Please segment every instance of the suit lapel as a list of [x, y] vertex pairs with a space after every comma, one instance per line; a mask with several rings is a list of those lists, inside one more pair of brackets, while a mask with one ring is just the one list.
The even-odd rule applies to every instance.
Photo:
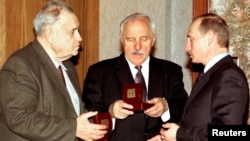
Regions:
[[[163, 74], [163, 69], [160, 67], [161, 65], [157, 63], [157, 61], [154, 57], [150, 56], [149, 69], [148, 91], [148, 96], [150, 100], [153, 97], [162, 97], [161, 93], [162, 94], [163, 93], [160, 88], [164, 88], [164, 86], [162, 86], [162, 79], [166, 77], [164, 73]], [[158, 77], [161, 76], [161, 78]]]
[[122, 55], [118, 57], [116, 62], [115, 63], [116, 74], [119, 79], [119, 81], [120, 81], [122, 85], [129, 83], [135, 83], [131, 72], [127, 61], [126, 60], [124, 54], [122, 54]]
[[[150, 58], [149, 67], [149, 75], [148, 94], [149, 98], [155, 97], [157, 96], [161, 97], [163, 92], [162, 93], [162, 89], [158, 89], [164, 87], [162, 82], [165, 77], [167, 77], [163, 72], [162, 68], [159, 66], [161, 66], [155, 58], [151, 56]], [[115, 63], [116, 74], [118, 78], [122, 85], [129, 83], [135, 83], [127, 61], [126, 60], [124, 54], [122, 54], [122, 55], [118, 57]], [[159, 78], [159, 76], [162, 76], [162, 78]]]
[[[81, 89], [78, 81], [79, 81], [77, 77], [73, 74], [75, 74], [75, 70], [74, 72], [72, 67], [75, 67], [70, 64], [72, 64], [69, 59], [68, 61], [66, 61], [63, 63], [67, 69], [67, 74], [77, 94], [80, 101], [81, 101]], [[84, 112], [83, 111], [84, 104], [83, 106], [82, 104], [84, 103], [80, 102], [80, 113]]]
[[211, 68], [205, 73], [201, 80], [198, 81], [194, 86], [192, 90], [189, 98], [187, 102], [185, 107], [189, 107], [188, 106], [191, 102], [197, 95], [200, 91], [202, 89], [203, 89], [210, 79], [212, 74], [216, 71], [226, 63], [229, 63], [227, 62], [232, 61], [231, 56], [227, 56], [225, 57], [218, 62]]
[[37, 40], [33, 42], [33, 46], [34, 52], [35, 53], [37, 54], [40, 60], [41, 65], [43, 66], [44, 70], [47, 75], [48, 79], [50, 79], [50, 82], [57, 87], [57, 89], [65, 98], [72, 109], [73, 110], [75, 111], [74, 108], [73, 104], [72, 104], [70, 96], [66, 88], [63, 83], [57, 83], [62, 81], [60, 80], [62, 79], [57, 69], [52, 61], [41, 45], [40, 45], [38, 41]]
[[204, 75], [201, 80], [200, 80], [196, 83], [194, 84], [196, 85], [194, 85], [189, 98], [186, 104], [188, 106], [194, 98], [195, 96], [196, 98], [196, 96], [199, 92], [206, 84], [209, 80], [210, 79], [210, 75], [212, 74], [204, 74]]
[[[149, 69], [149, 77], [148, 94], [149, 98], [152, 98], [152, 96], [162, 96], [160, 95], [156, 95], [162, 93], [159, 85], [162, 85], [162, 83], [158, 81], [162, 81], [160, 80], [162, 79], [157, 76], [163, 76], [158, 74], [162, 74], [162, 70], [156, 62], [154, 57], [152, 57], [150, 58]], [[116, 74], [120, 81], [122, 85], [129, 83], [135, 83], [127, 61], [126, 60], [124, 55], [123, 54], [117, 58], [115, 65], [116, 73]], [[158, 85], [155, 85], [156, 84]]]

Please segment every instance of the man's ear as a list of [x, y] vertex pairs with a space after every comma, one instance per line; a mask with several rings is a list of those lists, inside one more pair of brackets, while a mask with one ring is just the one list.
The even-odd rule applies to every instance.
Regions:
[[208, 44], [211, 45], [215, 40], [215, 36], [214, 32], [210, 31], [209, 30], [206, 34], [206, 35], [208, 39]]
[[51, 28], [47, 28], [46, 30], [45, 28], [45, 38], [48, 40], [46, 41], [53, 42], [53, 38], [54, 38], [53, 34], [53, 30]]
[[122, 45], [124, 44], [124, 41], [122, 37], [120, 37], [121, 46]]

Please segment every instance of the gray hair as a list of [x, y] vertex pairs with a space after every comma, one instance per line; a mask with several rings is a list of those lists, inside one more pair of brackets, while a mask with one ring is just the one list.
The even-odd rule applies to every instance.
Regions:
[[45, 27], [48, 25], [52, 25], [58, 20], [58, 16], [59, 16], [62, 9], [63, 9], [71, 13], [73, 13], [74, 12], [70, 5], [60, 0], [52, 0], [45, 3], [42, 8], [38, 13], [34, 19], [33, 23], [36, 36], [37, 35], [41, 35], [44, 31]]
[[123, 20], [120, 25], [120, 34], [122, 33], [124, 29], [124, 25], [128, 24], [127, 23], [136, 19], [143, 18], [141, 19], [146, 19], [150, 25], [151, 29], [153, 33], [156, 33], [156, 27], [155, 23], [149, 16], [142, 13], [135, 13], [131, 15], [130, 15]]

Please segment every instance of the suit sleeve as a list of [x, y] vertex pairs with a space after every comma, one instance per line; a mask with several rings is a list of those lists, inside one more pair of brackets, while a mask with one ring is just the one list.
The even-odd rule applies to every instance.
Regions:
[[223, 124], [245, 124], [244, 121], [247, 121], [247, 113], [244, 111], [247, 111], [248, 106], [249, 94], [248, 84], [243, 73], [240, 73], [234, 69], [227, 69], [229, 70], [223, 72], [220, 76], [216, 76], [216, 83], [214, 86], [212, 95], [211, 99], [213, 112], [212, 111], [211, 115], [213, 118], [212, 122], [214, 125]]
[[171, 76], [169, 83], [170, 88], [169, 94], [170, 92], [170, 96], [168, 97], [167, 98], [168, 103], [170, 112], [170, 118], [169, 122], [174, 122], [178, 123], [181, 120], [184, 107], [188, 97], [187, 93], [184, 88], [183, 77], [183, 75], [181, 67], [178, 67]]
[[[198, 94], [203, 94], [210, 95], [208, 101], [207, 105], [210, 109], [210, 113], [205, 113], [210, 115], [208, 123], [206, 123], [194, 126], [197, 123], [193, 123], [193, 125], [187, 124], [182, 124], [180, 128], [178, 129], [177, 134], [177, 141], [198, 141], [203, 140], [208, 137], [207, 126], [210, 125], [241, 125], [246, 124], [247, 119], [248, 115], [248, 109], [249, 93], [247, 79], [246, 81], [244, 74], [236, 69], [229, 68], [231, 69], [221, 70], [210, 77], [209, 86], [207, 86]], [[202, 118], [202, 115], [199, 116]], [[205, 88], [210, 87], [207, 89]]]
[[[2, 69], [0, 75], [0, 94], [1, 112], [8, 127], [9, 132], [10, 136], [19, 136], [19, 138], [24, 138], [28, 140], [44, 141], [45, 140], [65, 140], [72, 141], [75, 139], [76, 125], [76, 118], [70, 118], [59, 116], [54, 112], [65, 114], [66, 108], [65, 102], [57, 100], [64, 98], [52, 96], [55, 91], [52, 92], [39, 84], [41, 78], [35, 75], [31, 70], [30, 66], [25, 63], [22, 59], [14, 57], [8, 60]], [[44, 97], [43, 93], [53, 93], [50, 98], [50, 100]], [[55, 99], [56, 103], [52, 103], [51, 99]], [[60, 107], [55, 108], [54, 105], [60, 105]], [[57, 109], [59, 111], [54, 111]]]
[[102, 92], [101, 87], [102, 89], [102, 84], [100, 84], [104, 81], [102, 81], [103, 77], [101, 73], [103, 72], [101, 71], [97, 71], [99, 70], [94, 67], [96, 66], [90, 66], [84, 81], [84, 84], [82, 98], [83, 102], [85, 102], [86, 108], [89, 110], [93, 111], [97, 111], [102, 112], [107, 111], [108, 106], [105, 106], [104, 101], [102, 98]]

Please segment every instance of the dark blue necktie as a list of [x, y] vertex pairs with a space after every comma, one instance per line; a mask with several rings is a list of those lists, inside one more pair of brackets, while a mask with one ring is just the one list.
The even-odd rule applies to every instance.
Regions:
[[142, 101], [145, 102], [148, 100], [147, 91], [147, 90], [144, 78], [141, 71], [142, 66], [135, 66], [135, 67], [138, 71], [135, 78], [135, 82], [137, 83], [141, 83], [142, 85]]
[[198, 81], [203, 77], [204, 73], [205, 72], [200, 72], [198, 76]]

